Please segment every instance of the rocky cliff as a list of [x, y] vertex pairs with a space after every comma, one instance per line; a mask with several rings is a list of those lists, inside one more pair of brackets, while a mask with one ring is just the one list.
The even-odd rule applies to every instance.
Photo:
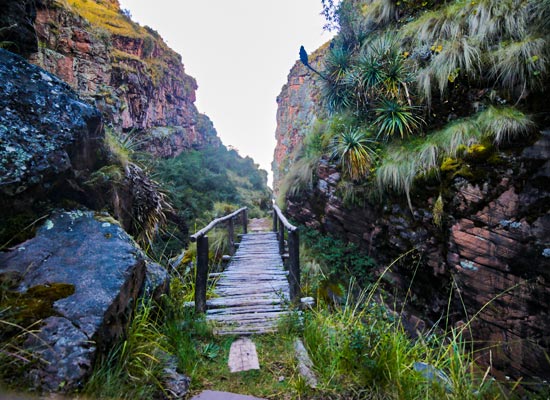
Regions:
[[29, 60], [62, 78], [85, 99], [98, 107], [108, 123], [118, 130], [140, 132], [145, 141], [144, 148], [155, 155], [163, 157], [172, 157], [187, 149], [210, 145], [219, 145], [220, 141], [213, 129], [209, 129], [207, 118], [199, 113], [194, 105], [197, 82], [185, 72], [180, 56], [167, 46], [157, 32], [150, 28], [138, 26], [120, 8], [118, 1], [43, 0], [31, 3], [36, 7], [31, 16], [36, 15], [34, 26], [38, 43], [37, 52], [31, 54]]
[[[419, 327], [419, 317], [429, 324], [448, 317], [457, 326], [467, 326], [480, 347], [492, 350], [485, 353], [483, 361], [508, 375], [549, 378], [547, 355], [550, 350], [548, 315], [550, 311], [550, 190], [550, 136], [544, 116], [549, 113], [535, 93], [528, 101], [521, 97], [523, 107], [536, 111], [539, 126], [534, 134], [499, 146], [484, 142], [490, 153], [476, 155], [473, 148], [453, 167], [439, 165], [436, 173], [418, 174], [410, 193], [410, 207], [404, 193], [391, 189], [381, 194], [372, 183], [378, 165], [374, 163], [364, 179], [349, 179], [340, 162], [331, 157], [327, 151], [314, 166], [312, 184], [297, 191], [289, 191], [283, 200], [288, 213], [295, 221], [358, 244], [383, 267], [406, 253], [385, 278], [387, 292], [413, 290], [407, 301], [413, 331]], [[317, 120], [330, 118], [318, 101], [322, 82], [297, 63], [292, 69], [278, 99], [276, 146], [273, 167], [277, 188], [296, 159], [295, 150], [303, 144], [305, 135], [313, 132]], [[479, 104], [479, 93], [487, 93], [486, 89], [472, 88], [473, 83], [462, 81], [448, 90], [447, 98], [433, 102], [427, 124], [440, 124], [457, 119], [457, 113], [475, 113], [474, 106]], [[389, 30], [395, 15], [397, 26], [416, 19], [406, 10], [390, 15]], [[423, 69], [440, 50], [434, 46], [431, 54], [428, 46], [428, 56], [420, 62]], [[358, 19], [367, 18], [369, 2], [357, 2], [364, 5], [364, 12], [357, 12]], [[334, 47], [346, 40], [343, 32]], [[317, 64], [323, 72], [323, 61], [316, 60]], [[352, 189], [352, 196], [346, 196], [346, 189]], [[451, 156], [446, 162], [457, 162]], [[437, 15], [435, 11], [424, 16]]]
[[[288, 76], [288, 82], [283, 87], [277, 99], [278, 107], [276, 118], [277, 124], [275, 135], [277, 143], [272, 164], [274, 190], [277, 194], [281, 178], [287, 173], [292, 162], [290, 155], [298, 149], [304, 137], [319, 117], [325, 115], [324, 109], [320, 104], [320, 78], [305, 67], [301, 62], [297, 62], [292, 68]], [[322, 56], [326, 51], [328, 43], [310, 54], [309, 63], [315, 68], [319, 69], [322, 65]]]

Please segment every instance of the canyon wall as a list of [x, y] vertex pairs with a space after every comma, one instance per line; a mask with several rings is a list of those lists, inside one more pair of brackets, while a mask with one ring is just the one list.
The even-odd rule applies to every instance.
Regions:
[[186, 74], [180, 55], [169, 48], [156, 31], [148, 27], [143, 27], [133, 22], [120, 8], [118, 1], [89, 1], [73, 0], [64, 2], [55, 0], [43, 0], [36, 3], [36, 18], [34, 24], [38, 41], [38, 51], [29, 55], [32, 62], [57, 75], [77, 91], [82, 98], [98, 107], [107, 123], [115, 129], [136, 132], [144, 142], [144, 149], [159, 157], [171, 157], [181, 154], [182, 150], [221, 143], [207, 117], [200, 114], [194, 104], [197, 85], [195, 79]]
[[[301, 62], [297, 62], [292, 68], [288, 76], [288, 82], [283, 87], [277, 99], [278, 107], [276, 118], [277, 125], [275, 134], [277, 143], [272, 164], [274, 193], [277, 194], [279, 185], [282, 178], [288, 171], [293, 159], [289, 155], [294, 153], [299, 147], [305, 135], [319, 117], [326, 114], [320, 104], [320, 78], [304, 66]], [[322, 65], [322, 56], [328, 47], [328, 43], [309, 55], [309, 63], [318, 70]]]
[[[341, 171], [326, 157], [322, 157], [314, 173], [314, 186], [298, 195], [284, 199], [287, 213], [295, 221], [360, 245], [368, 255], [376, 260], [381, 270], [395, 259], [402, 257], [383, 281], [388, 292], [413, 290], [406, 303], [412, 331], [449, 318], [456, 327], [466, 326], [481, 348], [488, 348], [479, 361], [492, 364], [494, 374], [550, 378], [547, 356], [550, 349], [550, 207], [550, 130], [536, 133], [530, 140], [499, 147], [495, 156], [496, 164], [490, 165], [474, 157], [467, 160], [468, 174], [442, 174], [439, 179], [419, 180], [411, 193], [412, 211], [408, 206], [404, 195], [389, 194], [381, 198], [375, 193], [363, 193], [356, 202], [343, 201]], [[276, 147], [273, 165], [277, 186], [292, 163], [294, 149], [300, 146], [305, 134], [312, 129], [317, 119], [327, 117], [315, 97], [320, 92], [319, 81], [297, 63], [293, 68], [278, 100]], [[442, 223], [434, 223], [434, 205], [441, 192], [443, 203]]]

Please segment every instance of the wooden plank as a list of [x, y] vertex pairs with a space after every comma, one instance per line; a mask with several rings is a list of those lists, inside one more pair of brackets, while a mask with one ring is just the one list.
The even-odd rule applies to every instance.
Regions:
[[228, 363], [229, 368], [232, 373], [250, 370], [259, 370], [260, 368], [256, 348], [254, 344], [250, 339], [245, 338], [241, 338], [233, 342], [231, 346]]
[[255, 299], [225, 299], [222, 298], [218, 299], [213, 299], [206, 302], [209, 307], [228, 307], [237, 306], [260, 305], [265, 305], [280, 304], [284, 302], [279, 299], [261, 299], [263, 300]]
[[239, 334], [246, 335], [254, 333], [264, 333], [276, 331], [279, 318], [289, 313], [286, 307], [290, 294], [288, 279], [288, 271], [284, 270], [282, 261], [279, 251], [279, 245], [276, 233], [255, 233], [242, 235], [240, 245], [223, 273], [216, 276], [218, 280], [215, 290], [217, 297], [207, 301], [207, 320], [216, 323], [215, 334]]
[[207, 320], [222, 321], [236, 321], [244, 323], [252, 321], [266, 321], [272, 319], [277, 320], [283, 316], [290, 314], [290, 311], [277, 311], [279, 312], [258, 313], [239, 315], [240, 314], [232, 315], [220, 314], [207, 316]]
[[279, 305], [255, 305], [251, 306], [247, 306], [226, 308], [212, 309], [207, 310], [207, 315], [225, 314], [236, 314], [259, 313], [265, 312], [280, 311], [285, 309]]

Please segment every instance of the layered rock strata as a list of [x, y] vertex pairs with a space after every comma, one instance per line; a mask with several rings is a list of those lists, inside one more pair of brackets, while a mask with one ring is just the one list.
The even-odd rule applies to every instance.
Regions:
[[[500, 371], [512, 376], [550, 377], [546, 355], [550, 350], [549, 320], [550, 306], [550, 132], [538, 133], [536, 142], [516, 143], [498, 150], [495, 159], [499, 161], [490, 167], [480, 160], [466, 160], [469, 176], [443, 176], [447, 189], [443, 190], [444, 213], [440, 226], [434, 222], [434, 206], [442, 187], [440, 182], [427, 180], [419, 183], [412, 193], [413, 211], [409, 209], [403, 196], [389, 195], [381, 201], [371, 201], [369, 193], [359, 194], [360, 204], [343, 202], [340, 171], [327, 159], [323, 157], [314, 172], [314, 187], [297, 197], [286, 199], [287, 212], [296, 221], [358, 244], [383, 267], [401, 256], [400, 260], [387, 275], [385, 281], [389, 292], [412, 289], [412, 296], [408, 296], [407, 319], [413, 334], [417, 328], [435, 323], [443, 317], [472, 333], [480, 348], [489, 348], [482, 360], [493, 365], [495, 374]], [[325, 117], [315, 95], [319, 93], [319, 83], [298, 63], [292, 70], [278, 100], [276, 147], [273, 168], [279, 183], [292, 162], [295, 149], [299, 148], [306, 133], [314, 128], [316, 119]]]
[[[173, 157], [187, 149], [209, 145], [217, 145], [221, 143], [215, 132], [204, 126], [203, 118], [194, 105], [197, 86], [195, 79], [186, 74], [180, 55], [171, 50], [154, 30], [142, 27], [123, 16], [118, 1], [103, 2], [99, 1], [82, 2], [78, 1], [61, 2], [54, 0], [37, 1], [35, 27], [39, 50], [30, 56], [31, 61], [56, 75], [69, 84], [85, 100], [96, 105], [107, 122], [117, 129], [140, 132], [147, 151], [162, 157]], [[94, 17], [94, 7], [98, 9], [97, 13], [112, 13], [122, 19], [104, 27], [99, 23], [85, 19]]]

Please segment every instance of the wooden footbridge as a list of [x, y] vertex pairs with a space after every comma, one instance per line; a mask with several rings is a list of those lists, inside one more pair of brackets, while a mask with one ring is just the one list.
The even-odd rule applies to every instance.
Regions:
[[[278, 319], [288, 313], [289, 304], [300, 302], [299, 240], [297, 228], [288, 222], [278, 207], [274, 206], [273, 217], [273, 230], [266, 232], [248, 232], [247, 208], [243, 208], [222, 218], [215, 219], [203, 229], [191, 236], [191, 241], [197, 242], [197, 265], [195, 289], [195, 308], [198, 313], [206, 313], [206, 319], [215, 322], [215, 333], [246, 335], [273, 332], [277, 329]], [[224, 272], [208, 274], [208, 240], [207, 233], [216, 226], [225, 223], [228, 231], [230, 261]], [[218, 279], [214, 291], [215, 297], [206, 300], [208, 278]], [[243, 232], [240, 243], [235, 244], [235, 221], [241, 221]]]

